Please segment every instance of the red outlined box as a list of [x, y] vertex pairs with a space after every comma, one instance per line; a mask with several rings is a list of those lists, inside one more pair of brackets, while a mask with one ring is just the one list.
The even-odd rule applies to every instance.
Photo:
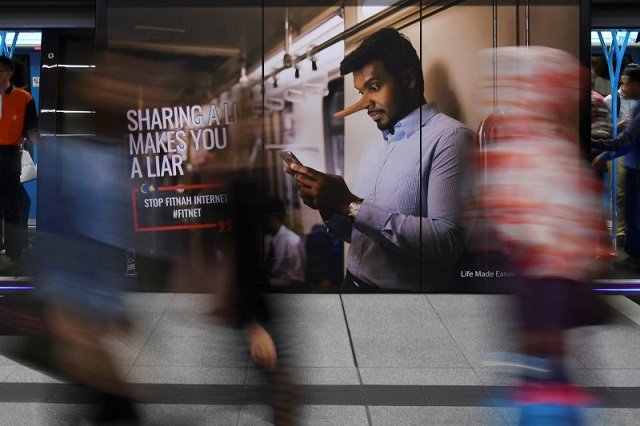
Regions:
[[[186, 224], [176, 225], [154, 226], [140, 226], [137, 205], [138, 194], [141, 192], [139, 188], [132, 188], [132, 195], [133, 219], [133, 224], [135, 232], [167, 231], [176, 230], [197, 229], [206, 228], [215, 228], [219, 226], [217, 222], [213, 223]], [[207, 189], [223, 188], [227, 185], [221, 184], [192, 184], [190, 185], [178, 185], [157, 187], [156, 191], [161, 192], [166, 192], [184, 190]]]

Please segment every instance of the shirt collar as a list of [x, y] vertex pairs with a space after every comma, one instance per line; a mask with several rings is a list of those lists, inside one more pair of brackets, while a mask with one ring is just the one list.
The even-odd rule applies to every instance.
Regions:
[[427, 123], [438, 111], [436, 105], [427, 103], [418, 108], [415, 109], [402, 119], [397, 122], [394, 127], [394, 133], [392, 134], [387, 130], [382, 130], [383, 137], [386, 142], [392, 142], [397, 141], [411, 137], [416, 131]]
[[11, 94], [14, 88], [14, 85], [12, 84], [10, 84], [8, 88], [5, 90], [4, 94]]
[[620, 99], [626, 99], [626, 97], [624, 93], [620, 87], [618, 90], [618, 94]]

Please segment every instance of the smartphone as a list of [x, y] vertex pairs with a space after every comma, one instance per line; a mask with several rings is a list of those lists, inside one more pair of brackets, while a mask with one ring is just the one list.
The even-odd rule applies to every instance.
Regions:
[[282, 151], [278, 153], [280, 157], [284, 162], [288, 167], [289, 165], [296, 163], [294, 164], [302, 165], [302, 164], [298, 158], [290, 151]]

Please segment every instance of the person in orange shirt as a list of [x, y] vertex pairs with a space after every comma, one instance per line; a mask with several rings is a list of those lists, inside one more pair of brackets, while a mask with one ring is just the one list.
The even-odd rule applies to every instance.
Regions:
[[18, 262], [22, 254], [25, 239], [23, 233], [27, 231], [20, 225], [19, 195], [20, 189], [21, 155], [20, 146], [26, 135], [32, 142], [37, 143], [38, 137], [37, 113], [33, 97], [26, 91], [15, 87], [11, 81], [15, 67], [11, 59], [5, 56], [0, 56], [0, 203], [0, 207], [3, 211], [5, 224], [5, 251], [9, 260], [4, 262], [6, 266], [13, 266]]

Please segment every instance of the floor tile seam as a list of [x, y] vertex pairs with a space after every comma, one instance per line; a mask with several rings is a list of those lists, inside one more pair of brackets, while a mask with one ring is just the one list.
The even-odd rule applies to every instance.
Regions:
[[[237, 415], [236, 426], [240, 426], [240, 422], [242, 417], [242, 413], [243, 407], [241, 404], [239, 407], [238, 405], [238, 411]], [[243, 385], [241, 397], [243, 398], [245, 397], [245, 393], [246, 383], [243, 383]], [[247, 373], [245, 371], [245, 378]]]
[[10, 377], [11, 373], [10, 369], [15, 368], [15, 366], [13, 365], [0, 365], [0, 371], [5, 371], [5, 374], [2, 376], [0, 376], [0, 383], [5, 383], [8, 378]]
[[354, 365], [357, 375], [359, 385], [361, 388], [361, 392], [363, 399], [366, 417], [367, 417], [368, 426], [373, 426], [373, 422], [368, 403], [366, 393], [364, 390], [362, 377], [357, 359], [357, 357], [353, 340], [346, 310], [343, 297], [340, 292], [339, 299], [341, 308], [343, 315], [344, 322], [350, 347], [352, 354]]
[[[244, 371], [244, 376], [243, 385], [250, 385], [249, 381], [250, 369], [252, 368], [250, 362], [250, 357], [248, 357], [246, 364], [245, 362]], [[255, 368], [256, 370], [260, 370], [260, 368], [256, 366]]]
[[[494, 383], [490, 383], [487, 378], [487, 380], [483, 380], [482, 375], [476, 369], [482, 368], [492, 370], [491, 368], [482, 366], [476, 367], [472, 365], [471, 368], [478, 379], [483, 386], [498, 386]], [[508, 373], [502, 372], [496, 369], [495, 371], [489, 371], [489, 374], [503, 375], [508, 380], [514, 380], [516, 377], [516, 375]]]
[[[472, 363], [465, 353], [461, 348], [450, 329], [448, 328], [440, 314], [431, 301], [428, 294], [422, 294], [429, 305], [433, 310], [438, 319], [450, 337], [451, 340], [466, 362], [469, 368], [473, 369], [473, 365]], [[479, 378], [474, 369], [474, 374], [476, 374], [476, 378], [480, 379]]]
[[[169, 383], [165, 381], [148, 381], [142, 382], [138, 381], [136, 382], [130, 381], [131, 377], [130, 375], [126, 377], [127, 383], [161, 384], [174, 384], [197, 385], [242, 385], [249, 384], [246, 379], [247, 373], [247, 369], [243, 367], [212, 367], [192, 366], [180, 367], [172, 366], [169, 367], [165, 366], [154, 367], [144, 366], [135, 366], [132, 368], [137, 368], [141, 367], [146, 368], [154, 368], [163, 369], [167, 368], [184, 369], [190, 369], [196, 371], [200, 369], [213, 370], [242, 370], [243, 374], [244, 374], [241, 380], [236, 381], [232, 380], [233, 383], [221, 382], [202, 382], [194, 383], [196, 382], [188, 383]], [[164, 378], [160, 380], [167, 380]], [[202, 377], [201, 373], [199, 376]]]
[[[487, 384], [483, 382], [473, 367], [412, 367], [408, 368], [404, 367], [361, 367], [363, 370], [372, 371], [381, 371], [379, 370], [387, 371], [391, 370], [406, 371], [414, 371], [418, 370], [429, 373], [436, 370], [446, 371], [459, 370], [472, 373], [476, 383], [454, 384], [454, 386], [486, 386]], [[410, 384], [408, 385], [428, 386], [439, 384], [429, 384], [421, 383], [419, 384]], [[383, 383], [389, 385], [407, 385], [406, 383]], [[364, 385], [379, 385], [379, 383], [364, 383]], [[456, 375], [456, 372], [450, 373]], [[390, 373], [394, 375], [394, 372]]]
[[[168, 292], [159, 292], [125, 292], [125, 296], [137, 296], [141, 297], [145, 295], [154, 295], [161, 296], [165, 295], [168, 296], [167, 303], [164, 305], [160, 305], [160, 309], [153, 309], [142, 311], [144, 313], [162, 313], [166, 311], [168, 307], [172, 304], [177, 295], [182, 293]], [[125, 305], [129, 309], [134, 308], [133, 303], [128, 300]]]
[[[164, 318], [169, 307], [175, 298], [177, 293], [171, 293], [171, 297], [170, 299], [162, 311], [162, 313], [159, 317], [154, 326], [147, 336], [140, 348], [136, 356], [135, 357], [131, 367], [138, 366], [137, 363], [141, 355], [151, 340], [151, 337], [158, 328], [163, 318]], [[127, 376], [125, 376], [126, 381]]]
[[199, 364], [189, 364], [177, 365], [173, 364], [169, 365], [165, 364], [136, 364], [131, 367], [136, 368], [140, 367], [147, 368], [201, 368], [218, 369], [227, 368], [232, 369], [230, 368], [241, 369], [246, 369], [247, 367], [246, 365], [228, 366], [210, 366]]
[[640, 325], [640, 306], [626, 297], [624, 296], [606, 296], [605, 299], [606, 303], [613, 308], [622, 315], [638, 325]]
[[567, 365], [571, 365], [571, 363], [577, 363], [580, 365], [579, 369], [587, 370], [591, 370], [591, 369], [585, 361], [578, 356], [579, 354], [575, 351], [571, 349], [568, 349], [565, 356], [565, 361]]

